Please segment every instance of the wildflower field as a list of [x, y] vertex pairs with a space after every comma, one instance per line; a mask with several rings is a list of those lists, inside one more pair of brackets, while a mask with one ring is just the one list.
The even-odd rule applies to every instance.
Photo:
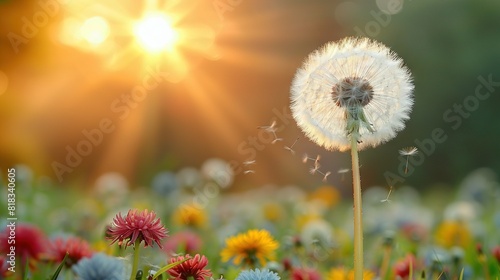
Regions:
[[[133, 265], [143, 276], [130, 279], [149, 279], [166, 265], [183, 261], [160, 275], [158, 279], [353, 279], [352, 199], [342, 196], [339, 189], [333, 185], [303, 186], [260, 186], [246, 191], [230, 192], [231, 175], [220, 169], [211, 175], [194, 168], [188, 168], [175, 173], [167, 171], [156, 175], [150, 188], [131, 189], [123, 177], [115, 173], [105, 174], [97, 182], [93, 191], [61, 190], [51, 183], [33, 178], [23, 169], [18, 169], [17, 189], [24, 189], [17, 195], [16, 256], [16, 274], [8, 271], [8, 228], [2, 231], [2, 278], [7, 279], [50, 279], [60, 265], [64, 263], [57, 279], [129, 279]], [[363, 279], [497, 279], [500, 275], [500, 248], [498, 230], [500, 223], [498, 183], [489, 169], [480, 169], [467, 174], [454, 193], [432, 190], [423, 195], [410, 186], [399, 187], [388, 196], [388, 188], [368, 187], [364, 193], [365, 270]]]

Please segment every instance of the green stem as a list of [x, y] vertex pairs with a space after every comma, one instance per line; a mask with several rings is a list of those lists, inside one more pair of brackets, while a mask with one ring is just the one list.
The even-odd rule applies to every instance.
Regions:
[[354, 280], [363, 280], [363, 241], [362, 218], [362, 208], [361, 187], [360, 178], [359, 163], [357, 141], [356, 133], [351, 134], [351, 153], [352, 163], [353, 185], [354, 209]]
[[139, 255], [141, 239], [137, 239], [134, 244], [134, 253], [133, 264], [131, 273], [130, 280], [135, 280], [136, 275], [138, 267], [139, 259]]

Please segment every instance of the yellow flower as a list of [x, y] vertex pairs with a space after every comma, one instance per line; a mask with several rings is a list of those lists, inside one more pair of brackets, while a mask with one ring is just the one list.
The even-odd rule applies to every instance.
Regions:
[[298, 229], [301, 230], [303, 229], [305, 225], [312, 221], [321, 220], [322, 218], [319, 214], [313, 213], [305, 213], [307, 214], [302, 214], [297, 216], [295, 219], [295, 223]]
[[106, 254], [109, 255], [113, 255], [114, 248], [116, 248], [116, 246], [109, 246], [109, 242], [107, 242], [103, 240], [99, 240], [92, 244], [92, 249], [97, 252], [101, 252]]
[[261, 266], [265, 265], [268, 259], [272, 260], [274, 257], [275, 251], [279, 246], [278, 242], [274, 240], [270, 233], [265, 230], [251, 230], [226, 239], [226, 247], [221, 252], [222, 261], [226, 262], [233, 258], [233, 263], [239, 265], [242, 261], [246, 265], [253, 267], [259, 262]]
[[198, 208], [193, 205], [181, 205], [173, 214], [173, 219], [176, 224], [189, 226], [196, 227], [200, 228], [206, 226], [207, 217], [205, 212]]
[[338, 203], [340, 199], [340, 195], [338, 190], [335, 187], [331, 186], [322, 186], [314, 191], [309, 197], [309, 199], [314, 201], [315, 200], [320, 202], [324, 204], [324, 206], [329, 207], [327, 208], [334, 206]]
[[[354, 280], [354, 272], [353, 270], [349, 270], [349, 271], [342, 267], [337, 267], [339, 268], [335, 268], [331, 269], [327, 276], [326, 280]], [[373, 272], [366, 270], [363, 273], [363, 280], [370, 280], [374, 279], [375, 275]]]
[[464, 248], [469, 245], [472, 240], [470, 231], [466, 225], [462, 222], [458, 221], [443, 221], [438, 228], [436, 234], [436, 242], [440, 245], [446, 248], [450, 248], [454, 246], [458, 246]]
[[263, 208], [264, 217], [269, 221], [275, 222], [280, 220], [283, 216], [283, 210], [281, 206], [279, 204], [275, 203], [268, 203], [264, 205]]

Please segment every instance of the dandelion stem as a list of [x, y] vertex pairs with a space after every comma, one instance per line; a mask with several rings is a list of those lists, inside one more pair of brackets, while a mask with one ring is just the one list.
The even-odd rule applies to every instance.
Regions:
[[141, 239], [139, 238], [135, 241], [134, 246], [134, 251], [133, 264], [131, 273], [130, 280], [135, 280], [138, 267], [139, 259], [139, 255]]
[[352, 163], [353, 185], [354, 209], [354, 280], [363, 280], [363, 241], [362, 218], [362, 208], [361, 187], [360, 178], [359, 163], [356, 132], [351, 135], [351, 153]]
[[380, 279], [384, 280], [387, 278], [387, 274], [389, 267], [390, 260], [392, 251], [392, 246], [386, 246], [384, 249], [383, 260], [380, 271]]
[[409, 173], [408, 172], [408, 168], [409, 154], [407, 157], [405, 168], [405, 174]]

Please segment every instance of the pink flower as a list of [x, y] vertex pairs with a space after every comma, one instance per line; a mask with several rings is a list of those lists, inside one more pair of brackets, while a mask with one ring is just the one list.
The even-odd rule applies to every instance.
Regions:
[[311, 268], [294, 268], [292, 274], [291, 279], [296, 280], [320, 280], [321, 278], [321, 276], [318, 271], [315, 270]]
[[130, 209], [125, 217], [122, 217], [120, 212], [113, 220], [113, 223], [108, 229], [107, 235], [110, 236], [107, 238], [112, 239], [111, 245], [116, 242], [121, 246], [124, 240], [129, 242], [125, 242], [125, 247], [135, 244], [136, 240], [137, 242], [145, 241], [145, 247], [152, 246], [154, 241], [162, 249], [161, 240], [166, 237], [168, 232], [161, 223], [159, 217], [157, 220], [154, 211], [148, 212], [148, 210], [140, 211], [136, 209]]
[[[40, 260], [43, 255], [46, 251], [46, 246], [48, 242], [43, 233], [38, 227], [32, 225], [26, 224], [17, 224], [15, 227], [15, 249], [16, 257], [20, 257], [20, 263], [25, 264], [27, 259], [36, 260]], [[0, 232], [0, 253], [5, 254], [10, 253], [10, 247], [13, 245], [8, 241], [13, 239], [9, 237], [12, 236], [9, 226], [7, 226], [4, 231]]]
[[201, 248], [202, 241], [200, 237], [195, 233], [191, 231], [182, 231], [171, 235], [168, 240], [164, 244], [164, 251], [170, 256], [176, 253], [182, 252], [188, 254], [196, 252]]
[[186, 256], [180, 256], [176, 258], [171, 258], [170, 263], [174, 263], [175, 262], [184, 260], [188, 258], [190, 259], [168, 270], [168, 273], [176, 280], [185, 280], [194, 278], [194, 280], [203, 280], [207, 277], [213, 276], [210, 270], [204, 269], [208, 263], [207, 257], [197, 254], [192, 259], [188, 253]]
[[62, 238], [57, 238], [53, 240], [50, 244], [49, 249], [50, 247], [49, 253], [50, 259], [56, 263], [60, 263], [66, 255], [66, 251], [68, 253], [68, 257], [65, 264], [68, 267], [70, 267], [78, 262], [81, 258], [87, 258], [92, 257], [93, 253], [87, 241], [84, 240], [77, 237], [71, 237], [66, 239]]

